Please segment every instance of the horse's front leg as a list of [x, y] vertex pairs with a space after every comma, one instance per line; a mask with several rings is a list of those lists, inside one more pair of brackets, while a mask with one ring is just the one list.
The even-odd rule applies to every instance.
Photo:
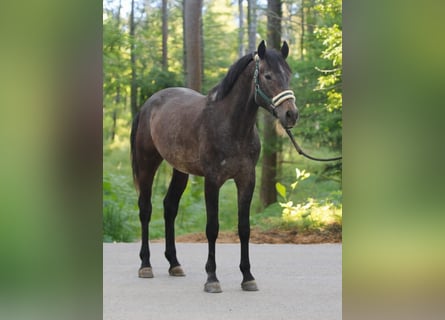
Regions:
[[216, 276], [215, 246], [219, 230], [218, 211], [218, 205], [220, 185], [208, 178], [205, 178], [205, 197], [207, 217], [206, 232], [208, 243], [208, 257], [205, 269], [207, 273], [207, 281], [204, 287], [204, 291], [211, 293], [218, 293], [222, 291], [219, 281]]
[[250, 271], [249, 249], [250, 227], [250, 206], [253, 194], [255, 183], [255, 173], [253, 169], [249, 174], [242, 173], [244, 174], [238, 176], [235, 180], [238, 192], [238, 230], [241, 247], [241, 254], [240, 269], [243, 275], [243, 280], [241, 284], [242, 289], [246, 291], [257, 291], [258, 289], [256, 282]]

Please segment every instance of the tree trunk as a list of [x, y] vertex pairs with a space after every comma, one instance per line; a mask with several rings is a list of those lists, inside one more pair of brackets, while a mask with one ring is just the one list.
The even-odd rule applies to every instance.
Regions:
[[248, 24], [248, 52], [254, 52], [256, 49], [256, 37], [257, 27], [256, 6], [256, 0], [248, 0], [248, 18], [247, 16]]
[[[279, 150], [279, 145], [274, 123], [275, 119], [267, 113], [263, 113], [263, 140], [264, 138], [263, 149], [262, 170], [260, 196], [263, 207], [265, 207], [277, 201], [277, 195], [275, 187], [276, 182], [277, 162], [277, 158]], [[268, 0], [267, 21], [267, 47], [279, 50], [281, 46], [281, 18], [282, 14], [281, 7], [281, 0]]]
[[188, 0], [184, 2], [184, 31], [185, 35], [184, 39], [185, 43], [186, 69], [186, 87], [193, 89], [199, 92], [201, 91], [202, 73], [202, 46], [201, 27], [202, 5], [202, 0]]
[[305, 0], [301, 0], [301, 6], [300, 10], [301, 18], [301, 28], [300, 47], [300, 58], [303, 62], [304, 58], [304, 52], [303, 50], [304, 46], [305, 28], [305, 9], [304, 11], [305, 4]]
[[281, 31], [282, 5], [281, 0], [268, 0], [267, 19], [267, 40], [268, 42], [266, 46], [274, 48], [278, 50], [281, 48]]
[[238, 2], [239, 10], [239, 35], [238, 33], [239, 41], [239, 52], [238, 56], [241, 57], [244, 55], [244, 15], [243, 4], [243, 0], [239, 0]]
[[133, 118], [135, 117], [138, 111], [137, 104], [137, 87], [136, 74], [136, 70], [135, 39], [135, 32], [134, 9], [134, 0], [131, 0], [131, 8], [129, 25], [130, 31], [129, 29], [130, 37], [130, 53], [131, 75], [130, 100], [131, 112]]
[[309, 0], [309, 3], [307, 9], [307, 13], [306, 22], [308, 35], [313, 35], [314, 31], [314, 27], [316, 23], [316, 10], [312, 10], [315, 6], [315, 1], [313, 0]]
[[[118, 79], [117, 83], [115, 100], [115, 104], [113, 107], [113, 114], [112, 119], [113, 121], [112, 126], [111, 137], [111, 141], [114, 142], [117, 124], [117, 114], [118, 110], [121, 100], [121, 83], [120, 76], [118, 73], [117, 78]], [[118, 10], [116, 16], [116, 20], [117, 28], [120, 29], [120, 14], [122, 6], [121, 4], [121, 0], [119, 2]], [[121, 65], [120, 56], [119, 54], [117, 57], [117, 61], [119, 66]], [[120, 53], [120, 45], [118, 45], [118, 49]]]
[[117, 112], [116, 107], [113, 111], [112, 117], [113, 123], [112, 121], [111, 137], [111, 141], [114, 142], [116, 132], [117, 120]]
[[162, 0], [162, 69], [165, 71], [169, 70], [168, 69], [168, 47], [167, 43], [168, 37], [168, 17], [167, 4], [167, 0]]

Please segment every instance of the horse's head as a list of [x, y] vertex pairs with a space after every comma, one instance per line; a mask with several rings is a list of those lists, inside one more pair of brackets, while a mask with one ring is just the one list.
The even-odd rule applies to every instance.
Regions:
[[265, 108], [278, 118], [284, 128], [290, 128], [294, 126], [298, 118], [298, 110], [295, 104], [295, 97], [293, 93], [289, 88], [291, 73], [290, 67], [285, 60], [289, 52], [289, 48], [286, 42], [284, 42], [280, 52], [273, 50], [267, 50], [264, 41], [259, 44], [255, 58], [255, 71], [254, 75], [255, 89], [255, 100], [257, 104]]

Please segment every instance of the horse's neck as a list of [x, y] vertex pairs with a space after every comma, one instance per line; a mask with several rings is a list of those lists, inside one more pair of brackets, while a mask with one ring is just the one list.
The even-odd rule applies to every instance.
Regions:
[[224, 102], [225, 110], [227, 117], [231, 120], [232, 128], [236, 134], [244, 134], [253, 130], [256, 122], [256, 118], [258, 107], [254, 101], [252, 78], [248, 73], [247, 75], [243, 75], [238, 79], [230, 93], [226, 98]]

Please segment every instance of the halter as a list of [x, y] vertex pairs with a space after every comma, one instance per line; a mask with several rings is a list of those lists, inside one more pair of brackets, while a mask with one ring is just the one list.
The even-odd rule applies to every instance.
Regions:
[[263, 100], [267, 103], [267, 107], [261, 106], [265, 109], [271, 113], [275, 117], [277, 117], [276, 110], [277, 107], [286, 100], [291, 99], [295, 100], [294, 94], [292, 90], [287, 90], [283, 91], [272, 98], [268, 97], [266, 93], [260, 88], [259, 79], [259, 63], [260, 59], [257, 53], [254, 57], [255, 63], [254, 79], [255, 87], [255, 101], [258, 105], [256, 98], [259, 94]]

